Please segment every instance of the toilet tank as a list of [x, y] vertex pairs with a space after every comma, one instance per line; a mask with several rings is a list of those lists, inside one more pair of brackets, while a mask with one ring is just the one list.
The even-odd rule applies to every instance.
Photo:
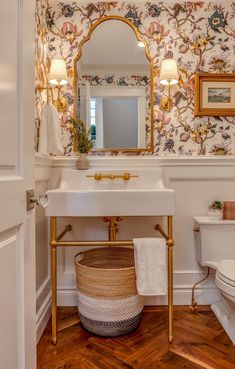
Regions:
[[208, 266], [216, 269], [218, 264], [220, 260], [225, 259], [235, 259], [235, 220], [212, 220], [207, 217], [194, 217], [194, 230], [196, 241], [196, 245], [197, 259], [201, 266]]

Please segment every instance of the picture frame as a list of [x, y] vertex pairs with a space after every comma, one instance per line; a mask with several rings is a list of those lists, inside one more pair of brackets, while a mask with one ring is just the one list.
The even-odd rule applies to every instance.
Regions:
[[235, 116], [235, 74], [230, 74], [208, 73], [202, 72], [195, 74], [195, 81], [194, 90], [195, 94], [194, 107], [194, 112], [195, 116]]

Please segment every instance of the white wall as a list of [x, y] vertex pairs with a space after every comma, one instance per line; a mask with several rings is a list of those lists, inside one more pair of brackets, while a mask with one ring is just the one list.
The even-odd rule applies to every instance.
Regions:
[[[107, 167], [111, 169], [116, 167], [125, 169], [137, 167], [152, 168], [162, 166], [166, 185], [176, 190], [176, 214], [174, 222], [175, 245], [174, 252], [174, 304], [191, 304], [191, 289], [193, 284], [204, 276], [206, 271], [197, 264], [193, 225], [193, 216], [200, 215], [206, 215], [208, 203], [215, 199], [224, 200], [235, 200], [235, 157], [229, 157], [186, 158], [176, 157], [156, 158], [152, 157], [133, 158], [91, 157], [91, 165], [99, 169]], [[60, 248], [58, 254], [58, 305], [76, 305], [76, 291], [73, 258], [80, 248]], [[73, 230], [66, 238], [81, 239], [107, 239], [107, 225], [99, 218], [70, 219], [58, 221], [58, 233], [67, 223], [72, 224]], [[121, 240], [136, 237], [158, 236], [153, 226], [160, 220], [152, 218], [129, 218], [120, 223], [120, 231], [118, 236]], [[58, 186], [61, 168], [74, 167], [76, 158], [60, 158], [56, 157], [51, 162], [50, 188]], [[196, 293], [196, 298], [199, 304], [210, 304], [218, 298], [212, 275], [208, 281], [200, 286]], [[147, 304], [166, 304], [166, 298], [153, 298], [147, 300]]]

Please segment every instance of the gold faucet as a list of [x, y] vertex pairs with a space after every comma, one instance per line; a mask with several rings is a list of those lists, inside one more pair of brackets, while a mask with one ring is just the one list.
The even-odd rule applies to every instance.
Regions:
[[124, 172], [124, 173], [119, 175], [113, 174], [105, 174], [98, 172], [93, 175], [87, 175], [86, 177], [90, 178], [94, 178], [96, 180], [108, 179], [112, 180], [117, 179], [129, 180], [131, 178], [135, 178], [139, 177], [136, 175], [132, 175], [128, 172]]

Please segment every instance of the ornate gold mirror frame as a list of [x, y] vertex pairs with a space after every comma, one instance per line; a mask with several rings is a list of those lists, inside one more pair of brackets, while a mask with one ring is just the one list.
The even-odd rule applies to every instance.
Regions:
[[80, 46], [80, 50], [78, 54], [74, 60], [74, 116], [76, 116], [77, 110], [76, 112], [77, 90], [77, 64], [78, 60], [82, 57], [82, 48], [85, 43], [90, 40], [93, 32], [98, 25], [104, 22], [112, 20], [118, 20], [123, 22], [130, 26], [134, 32], [138, 41], [142, 41], [145, 46], [145, 52], [146, 56], [150, 63], [150, 103], [151, 105], [150, 110], [151, 114], [150, 123], [150, 135], [149, 146], [144, 148], [102, 148], [96, 149], [93, 151], [120, 152], [152, 152], [154, 145], [154, 107], [153, 103], [154, 99], [154, 83], [153, 60], [149, 53], [148, 46], [146, 42], [142, 37], [138, 30], [133, 23], [129, 20], [123, 17], [119, 16], [105, 16], [100, 19], [93, 24], [90, 29], [87, 36], [81, 41]]

